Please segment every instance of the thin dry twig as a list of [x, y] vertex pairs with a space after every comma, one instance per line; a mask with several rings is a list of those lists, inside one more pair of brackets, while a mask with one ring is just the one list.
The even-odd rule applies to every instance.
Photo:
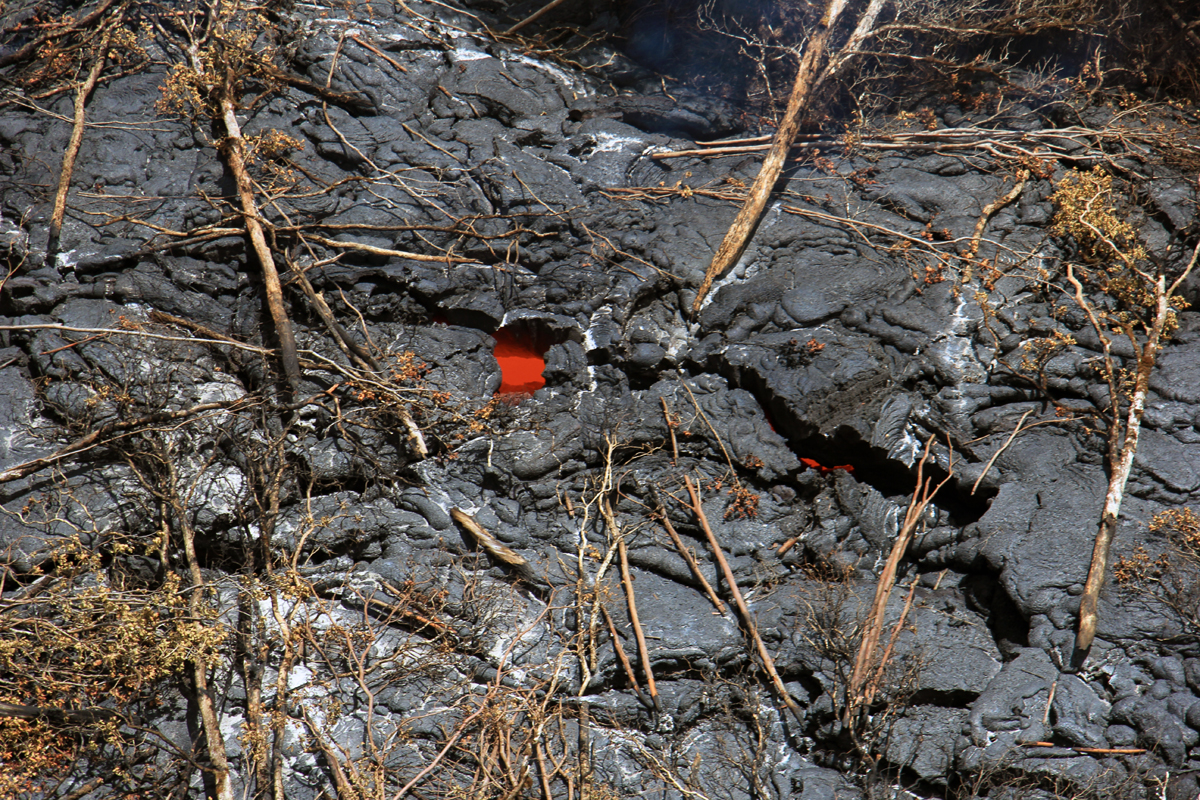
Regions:
[[659, 396], [663, 411], [665, 423], [668, 429], [672, 446], [672, 463], [673, 467], [677, 463], [679, 456], [678, 444], [675, 429], [677, 422], [672, 416], [667, 405], [665, 396]]
[[1105, 748], [1083, 747], [1073, 747], [1042, 741], [1022, 742], [1021, 747], [1066, 749], [1083, 754], [1108, 755], [1134, 755], [1146, 753], [1147, 749], [1137, 748]]
[[355, 34], [351, 34], [348, 38], [367, 49], [386, 61], [399, 71], [405, 73], [408, 71], [406, 67], [395, 60], [366, 40]]
[[659, 502], [657, 515], [675, 546], [699, 582], [706, 595], [722, 615], [727, 614], [727, 608], [723, 601], [718, 596], [701, 571], [692, 552], [687, 548], [674, 528], [663, 506]]
[[758, 632], [756, 623], [747, 606], [720, 545], [710, 526], [696, 490], [689, 476], [685, 476], [684, 480], [691, 499], [690, 507], [696, 516], [721, 569], [744, 627], [752, 639], [763, 666], [781, 700], [793, 713], [798, 715], [800, 711], [784, 684], [775, 667], [774, 662]]
[[1023, 191], [1031, 172], [1026, 168], [1021, 168], [1017, 174], [1017, 180], [1013, 188], [1002, 197], [984, 207], [972, 234], [965, 261], [961, 282], [965, 284], [970, 282], [973, 277], [974, 260], [977, 256], [983, 233], [988, 223], [997, 211], [1016, 200]]
[[359, 251], [371, 254], [431, 263], [479, 263], [476, 259], [457, 257], [448, 254], [436, 256], [377, 247], [360, 243], [335, 240], [309, 233], [299, 235], [302, 239], [338, 249]]
[[0, 69], [27, 58], [36, 53], [45, 43], [75, 31], [82, 31], [92, 29], [92, 25], [106, 13], [117, 0], [103, 0], [96, 8], [87, 13], [81, 12], [79, 17], [69, 23], [53, 28], [47, 33], [33, 39], [17, 49], [4, 54], [0, 54]]
[[566, 0], [552, 0], [534, 13], [523, 19], [506, 30], [504, 35], [511, 35], [540, 18], [542, 16], [562, 4]]
[[154, 413], [130, 420], [118, 420], [107, 423], [51, 454], [15, 465], [0, 472], [0, 484], [22, 478], [89, 450], [111, 443], [114, 439], [129, 435], [134, 432], [189, 418], [210, 411], [232, 411], [239, 407], [250, 405], [257, 402], [250, 398], [240, 398], [236, 400], [202, 404], [185, 409]]
[[1011, 444], [1019, 433], [1023, 431], [1022, 425], [1027, 417], [1033, 413], [1034, 409], [1028, 409], [1021, 417], [1008, 438], [1000, 448], [990, 457], [983, 470], [972, 487], [970, 494], [974, 495], [979, 486], [998, 458]]
[[640, 702], [649, 709], [654, 710], [654, 703], [648, 699], [642, 691], [637, 681], [632, 665], [621, 644], [619, 635], [611, 616], [606, 607], [602, 603], [600, 608], [612, 641], [615, 652], [632, 689]]
[[630, 620], [638, 646], [640, 659], [646, 680], [648, 694], [655, 709], [661, 708], [644, 633], [638, 614], [632, 577], [629, 568], [627, 553], [624, 537], [616, 525], [614, 516], [608, 500], [604, 497], [602, 508], [605, 517], [617, 541], [620, 567]]

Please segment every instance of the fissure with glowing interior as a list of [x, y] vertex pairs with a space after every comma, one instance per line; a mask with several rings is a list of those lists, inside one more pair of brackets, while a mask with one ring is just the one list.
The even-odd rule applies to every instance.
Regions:
[[500, 328], [492, 334], [495, 340], [494, 355], [501, 368], [502, 378], [497, 394], [529, 395], [546, 385], [542, 373], [545, 368], [544, 354], [548, 348], [541, 345], [535, 337], [509, 328]]

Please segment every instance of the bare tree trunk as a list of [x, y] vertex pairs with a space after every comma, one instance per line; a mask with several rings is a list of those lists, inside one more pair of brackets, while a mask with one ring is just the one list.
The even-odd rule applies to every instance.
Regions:
[[[191, 659], [190, 665], [205, 741], [206, 749], [215, 786], [216, 800], [234, 800], [230, 777], [230, 770], [219, 718], [208, 681], [208, 658], [199, 656]], [[167, 502], [178, 525], [191, 582], [189, 597], [189, 612], [193, 620], [204, 619], [203, 603], [206, 585], [195, 548], [195, 532], [187, 518], [187, 511], [178, 491], [177, 475], [171, 461], [172, 453], [164, 453], [163, 461], [168, 472]]]
[[[1077, 670], [1082, 667], [1095, 637], [1098, 620], [1098, 599], [1106, 574], [1112, 541], [1114, 537], [1126, 486], [1137, 450], [1149, 383], [1172, 310], [1175, 293], [1200, 259], [1200, 245], [1196, 245], [1187, 265], [1168, 286], [1164, 275], [1160, 273], [1154, 281], [1155, 314], [1143, 344], [1139, 344], [1131, 327], [1126, 333], [1137, 355], [1136, 374], [1124, 425], [1123, 438], [1119, 432], [1110, 441], [1110, 477], [1104, 509], [1095, 543], [1080, 607], [1078, 630], [1072, 657], [1072, 667]], [[1082, 285], [1069, 270], [1068, 279], [1074, 286], [1077, 304], [1085, 311], [1105, 346], [1106, 358], [1109, 351], [1108, 340], [1097, 316], [1084, 294]], [[1110, 400], [1113, 410], [1112, 425], [1121, 423], [1118, 408], [1119, 398], [1112, 390], [1116, 384], [1110, 380]], [[1114, 446], [1120, 440], [1120, 450]]]
[[110, 32], [105, 32], [100, 41], [93, 64], [83, 84], [78, 88], [74, 103], [74, 116], [72, 132], [64, 152], [54, 204], [49, 226], [49, 239], [47, 249], [47, 258], [52, 262], [59, 253], [61, 232], [71, 180], [76, 159], [81, 145], [85, 127], [86, 103], [97, 83], [106, 62]]
[[262, 270], [267, 302], [280, 346], [281, 359], [286, 379], [294, 395], [299, 390], [300, 370], [296, 344], [290, 320], [287, 313], [278, 272], [265, 236], [245, 162], [245, 145], [236, 116], [233, 94], [234, 81], [227, 65], [219, 100], [222, 121], [227, 135], [220, 148], [235, 179], [246, 230]]
[[759, 223], [798, 132], [802, 117], [815, 88], [844, 63], [861, 42], [868, 36], [887, 0], [872, 0], [838, 58], [826, 68], [822, 69], [831, 36], [849, 0], [829, 0], [816, 31], [809, 40], [799, 64], [787, 107], [759, 173], [743, 206], [726, 234], [703, 279], [692, 307], [693, 318], [698, 315], [714, 281], [736, 263], [743, 253]]

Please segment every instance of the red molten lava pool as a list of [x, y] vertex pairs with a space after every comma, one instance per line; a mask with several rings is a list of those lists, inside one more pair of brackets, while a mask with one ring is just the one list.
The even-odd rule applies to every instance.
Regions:
[[499, 329], [492, 334], [495, 340], [494, 355], [501, 368], [503, 378], [496, 395], [507, 395], [528, 396], [545, 385], [545, 380], [542, 373], [545, 368], [544, 356], [549, 345], [541, 342], [538, 337], [527, 331], [505, 327]]

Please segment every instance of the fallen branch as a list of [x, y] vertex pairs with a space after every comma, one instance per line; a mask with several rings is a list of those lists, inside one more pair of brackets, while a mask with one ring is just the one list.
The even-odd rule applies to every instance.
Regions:
[[988, 223], [997, 211], [1011, 203], [1019, 197], [1025, 186], [1030, 174], [1028, 169], [1023, 168], [1018, 171], [1016, 183], [1010, 191], [1000, 198], [984, 207], [974, 229], [965, 258], [965, 265], [963, 270], [961, 282], [965, 284], [972, 280], [974, 261], [978, 253], [980, 242], [984, 231]]
[[85, 14], [81, 12], [80, 16], [68, 24], [59, 27], [28, 42], [16, 50], [0, 55], [0, 69], [29, 57], [37, 52], [45, 43], [75, 31], [82, 31], [92, 29], [94, 24], [117, 0], [104, 0], [97, 7], [90, 12]]
[[302, 702], [299, 706], [303, 721], [310, 732], [313, 740], [324, 758], [332, 776], [338, 800], [354, 800], [358, 795], [342, 767], [342, 760], [325, 739], [318, 727], [311, 717], [306, 707]]
[[723, 602], [718, 596], [701, 571], [692, 553], [685, 545], [675, 530], [663, 506], [658, 502], [658, 516], [673, 543], [682, 556], [710, 600], [722, 615], [727, 614], [727, 608]]
[[[370, 352], [353, 340], [337, 320], [321, 293], [316, 292], [302, 270], [292, 270], [296, 281], [338, 346], [349, 359], [357, 363], [362, 369], [376, 373], [381, 373], [380, 366]], [[429, 451], [422, 432], [410, 414], [398, 403], [392, 410], [398, 415], [408, 434], [418, 458], [423, 459], [428, 457]]]
[[[274, 260], [266, 240], [262, 223], [254, 197], [253, 185], [246, 167], [246, 147], [236, 115], [236, 80], [231, 63], [224, 63], [222, 70], [218, 99], [220, 119], [226, 134], [219, 148], [234, 178], [239, 198], [244, 225], [262, 270], [267, 303], [280, 345], [280, 356], [286, 380], [293, 396], [299, 392], [301, 373], [295, 338], [284, 301], [281, 284]], [[190, 52], [193, 68], [198, 74], [205, 75], [205, 64], [193, 47]]]
[[459, 508], [451, 508], [450, 516], [471, 535], [476, 543], [495, 560], [510, 569], [520, 578], [533, 585], [548, 587], [549, 583], [535, 572], [527, 560], [503, 544], [479, 524], [471, 515]]
[[369, 42], [357, 35], [351, 34], [348, 38], [367, 49], [386, 61], [399, 71], [404, 73], [408, 72], [407, 68], [392, 58]]
[[672, 448], [672, 465], [674, 466], [678, 460], [679, 454], [677, 439], [675, 428], [678, 423], [672, 416], [666, 402], [665, 396], [660, 396], [660, 401], [662, 406], [664, 417], [670, 436]]
[[982, 481], [1000, 455], [1009, 447], [1019, 433], [1023, 430], [1021, 426], [1029, 415], [1033, 413], [1034, 409], [1028, 409], [1021, 417], [1008, 438], [1000, 448], [990, 457], [983, 470], [972, 487], [970, 495], [974, 495]]
[[[706, 272], [691, 309], [693, 317], [697, 316], [714, 281], [737, 262], [744, 251], [762, 216], [773, 188], [779, 177], [798, 130], [813, 89], [821, 80], [820, 70], [831, 36], [848, 0], [829, 0], [816, 30], [810, 37], [798, 67], [786, 110], [746, 201], [725, 236]], [[881, 4], [882, 0], [872, 0], [872, 5]]]
[[758, 632], [756, 623], [745, 602], [721, 547], [710, 526], [696, 490], [689, 476], [685, 476], [684, 480], [691, 499], [690, 507], [696, 516], [721, 569], [746, 632], [751, 637], [764, 668], [781, 700], [793, 713], [799, 715], [800, 709], [790, 695], [776, 669], [772, 658]]
[[535, 21], [561, 4], [566, 0], [552, 0], [534, 13], [523, 19], [505, 31], [505, 35], [511, 35], [519, 30]]
[[655, 710], [655, 705], [642, 691], [638, 683], [631, 663], [625, 653], [613, 620], [606, 607], [602, 604], [600, 608], [612, 641], [615, 652], [632, 689], [640, 702], [650, 710]]
[[70, 710], [41, 706], [35, 706], [16, 704], [0, 701], [0, 718], [10, 718], [30, 720], [45, 720], [57, 724], [67, 724], [80, 725], [97, 723], [121, 717], [118, 713], [110, 709], [98, 708], [79, 710]]
[[326, 246], [346, 250], [354, 250], [371, 254], [405, 259], [430, 263], [478, 263], [479, 260], [448, 255], [434, 256], [424, 254], [381, 248], [354, 242], [346, 242], [310, 234], [302, 234], [300, 238]]
[[1081, 754], [1112, 755], [1134, 755], [1147, 753], [1147, 749], [1137, 748], [1101, 748], [1068, 746], [1042, 741], [1022, 742], [1021, 747], [1052, 748], [1069, 750]]

